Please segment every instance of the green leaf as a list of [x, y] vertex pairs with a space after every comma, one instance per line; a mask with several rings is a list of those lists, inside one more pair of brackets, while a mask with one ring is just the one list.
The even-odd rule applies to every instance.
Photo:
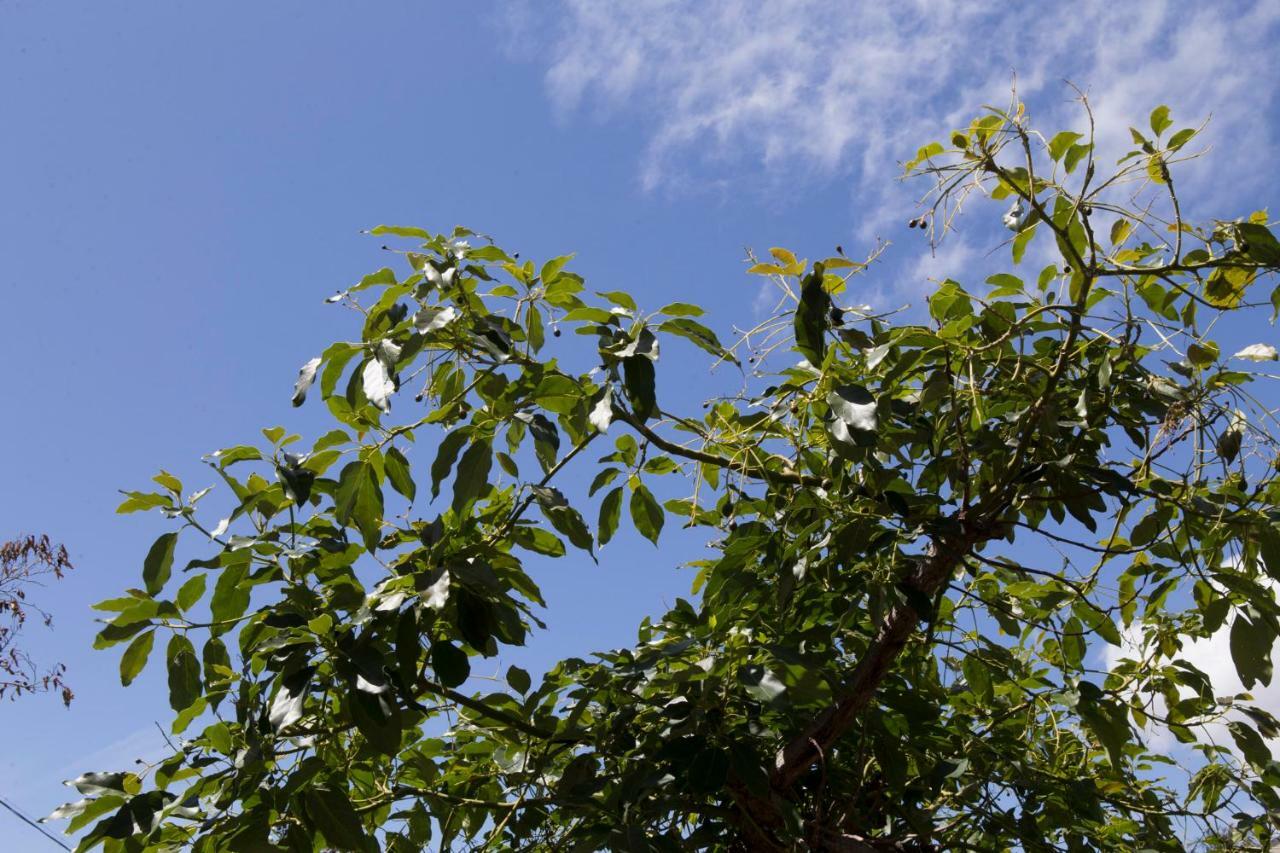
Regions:
[[965, 657], [962, 663], [962, 668], [967, 684], [981, 702], [989, 702], [993, 695], [992, 678], [987, 666], [978, 656], [971, 654]]
[[642, 484], [636, 484], [632, 491], [629, 504], [632, 520], [637, 530], [644, 536], [656, 545], [665, 520], [664, 510], [649, 490]]
[[796, 347], [814, 368], [821, 369], [826, 350], [825, 333], [829, 322], [830, 306], [830, 298], [823, 286], [823, 271], [821, 265], [815, 265], [814, 270], [802, 282], [799, 304], [795, 313], [793, 324]]
[[357, 814], [345, 793], [325, 786], [308, 785], [302, 793], [306, 816], [311, 824], [324, 838], [329, 845], [340, 851], [365, 851], [377, 848], [374, 842], [366, 833]]
[[159, 474], [153, 477], [153, 481], [161, 485], [179, 497], [183, 489], [181, 481], [168, 472], [162, 470]]
[[658, 313], [669, 316], [687, 316], [694, 317], [701, 316], [706, 312], [700, 307], [691, 303], [676, 302], [667, 305], [660, 309]]
[[556, 414], [571, 415], [577, 408], [583, 396], [583, 390], [578, 383], [569, 377], [559, 374], [547, 374], [539, 384], [533, 396], [536, 403], [543, 408]]
[[[244, 582], [248, 567], [247, 561], [239, 561], [226, 566], [218, 577], [210, 603], [211, 615], [215, 622], [228, 622], [242, 616], [247, 608], [250, 600], [250, 590]], [[230, 630], [231, 625], [217, 625], [210, 630], [216, 635]]]
[[1172, 123], [1170, 116], [1170, 111], [1168, 106], [1161, 105], [1154, 109], [1150, 116], [1150, 126], [1156, 137], [1159, 137]]
[[238, 462], [245, 461], [257, 461], [263, 458], [260, 450], [256, 447], [245, 445], [239, 445], [217, 451], [212, 456], [216, 461], [219, 468], [224, 469]]
[[337, 383], [349, 362], [359, 353], [363, 351], [361, 347], [343, 342], [338, 342], [326, 349], [322, 356], [325, 366], [321, 376], [321, 397], [327, 399], [333, 395]]
[[1271, 761], [1272, 755], [1264, 740], [1254, 728], [1241, 721], [1232, 721], [1227, 723], [1227, 727], [1230, 732], [1237, 747], [1248, 762], [1259, 772], [1265, 772]]
[[452, 506], [454, 513], [462, 514], [471, 503], [488, 491], [489, 487], [488, 479], [492, 466], [493, 457], [491, 444], [488, 440], [480, 439], [472, 442], [463, 454], [458, 466], [454, 484]]
[[677, 318], [665, 321], [658, 326], [659, 330], [685, 338], [707, 352], [718, 357], [724, 358], [736, 364], [738, 360], [725, 350], [713, 331], [694, 320], [683, 318]]
[[144, 667], [153, 646], [155, 631], [150, 630], [137, 636], [126, 649], [122, 656], [120, 663], [120, 675], [122, 685], [127, 686], [134, 680]]
[[518, 693], [523, 694], [527, 693], [531, 686], [531, 679], [528, 673], [524, 670], [516, 666], [512, 666], [507, 670], [506, 677], [507, 683]]
[[176, 532], [163, 534], [157, 538], [149, 550], [144, 562], [143, 573], [144, 582], [148, 593], [154, 596], [160, 593], [170, 577], [174, 556], [174, 550], [178, 536]]
[[432, 667], [438, 681], [446, 687], [452, 688], [460, 685], [466, 681], [470, 673], [469, 657], [460, 648], [446, 641], [437, 641], [432, 643], [430, 653]]
[[181, 711], [192, 705], [201, 694], [200, 666], [191, 643], [184, 634], [177, 633], [170, 640], [166, 650], [170, 706], [175, 711]]
[[1007, 273], [997, 273], [987, 278], [986, 283], [990, 284], [1002, 291], [1021, 292], [1024, 288], [1024, 283], [1021, 278]]
[[412, 503], [416, 495], [416, 486], [411, 476], [409, 462], [398, 448], [390, 447], [385, 454], [385, 468], [386, 474], [393, 488]]
[[512, 531], [512, 539], [515, 544], [530, 551], [552, 557], [562, 557], [566, 551], [564, 544], [558, 537], [543, 528], [530, 525], [518, 525]]
[[426, 241], [432, 239], [432, 235], [424, 229], [416, 227], [383, 225], [378, 225], [369, 231], [368, 233], [375, 236], [386, 235], [416, 238]]
[[1086, 144], [1076, 144], [1069, 147], [1066, 153], [1063, 163], [1068, 174], [1072, 173], [1080, 161], [1092, 150], [1093, 146]]
[[451, 471], [461, 449], [467, 442], [471, 431], [465, 427], [445, 435], [438, 448], [436, 457], [431, 467], [432, 491], [433, 499], [439, 496], [440, 485], [448, 476]]
[[593, 542], [592, 537], [580, 513], [569, 504], [563, 493], [554, 488], [532, 485], [531, 489], [544, 515], [561, 534], [565, 535], [574, 546], [591, 553]]
[[381, 532], [383, 509], [383, 500], [374, 466], [369, 461], [353, 461], [345, 466], [340, 474], [335, 501], [335, 519], [344, 526], [354, 525], [362, 535], [365, 546], [372, 553], [377, 547]]
[[544, 471], [548, 471], [555, 465], [560, 445], [560, 439], [559, 432], [554, 424], [544, 415], [537, 413], [530, 417], [527, 422], [529, 432], [534, 440], [535, 455]]
[[141, 619], [124, 619], [118, 618], [101, 629], [94, 639], [93, 648], [98, 650], [105, 649], [129, 639], [153, 624], [149, 616]]
[[1266, 572], [1273, 580], [1280, 580], [1280, 532], [1270, 523], [1262, 522], [1257, 529], [1258, 551], [1263, 561]]
[[655, 370], [651, 360], [643, 356], [631, 356], [623, 360], [624, 390], [633, 412], [643, 423], [655, 414], [657, 407], [655, 387]]
[[1236, 225], [1238, 240], [1241, 249], [1252, 261], [1272, 267], [1280, 266], [1280, 243], [1267, 227], [1261, 224], [1250, 222], [1244, 222]]
[[1263, 620], [1251, 621], [1243, 613], [1235, 618], [1230, 631], [1230, 652], [1241, 682], [1245, 688], [1251, 690], [1255, 684], [1260, 683], [1265, 686], [1270, 684], [1272, 672], [1270, 657], [1271, 650], [1276, 638], [1275, 634]]
[[1177, 151], [1195, 136], [1197, 132], [1195, 128], [1184, 128], [1171, 136], [1167, 144], [1167, 149], [1171, 151]]
[[1097, 686], [1089, 682], [1081, 682], [1078, 689], [1080, 697], [1077, 710], [1085, 724], [1107, 751], [1113, 767], [1121, 768], [1123, 760], [1123, 750], [1131, 735], [1124, 707], [1108, 699]]
[[875, 399], [866, 388], [856, 385], [844, 385], [835, 388], [828, 394], [827, 401], [831, 408], [832, 414], [846, 424], [850, 430], [873, 433], [878, 429], [877, 404]]
[[185, 611], [198, 602], [205, 592], [207, 579], [205, 574], [197, 574], [190, 578], [180, 587], [176, 597], [176, 604], [181, 611]]
[[1110, 240], [1112, 244], [1117, 246], [1121, 244], [1125, 241], [1132, 231], [1132, 224], [1126, 219], [1121, 218], [1116, 220], [1112, 225], [1110, 231]]
[[384, 755], [395, 756], [399, 752], [403, 728], [401, 715], [393, 695], [385, 692], [375, 693], [353, 686], [348, 692], [348, 701], [352, 716], [357, 728], [369, 745]]
[[544, 285], [549, 284], [557, 278], [569, 261], [575, 257], [574, 253], [554, 258], [546, 262], [542, 267], [539, 276]]
[[621, 291], [605, 291], [598, 294], [607, 299], [614, 304], [632, 312], [636, 312], [638, 308], [637, 304], [629, 294]]
[[618, 527], [620, 519], [623, 488], [617, 487], [608, 492], [600, 505], [598, 525], [598, 541], [600, 545], [605, 545], [611, 540]]
[[1036, 232], [1036, 225], [1033, 224], [1021, 230], [1015, 237], [1012, 243], [1012, 259], [1015, 264], [1019, 264], [1025, 255], [1026, 249], [1029, 244], [1034, 237]]
[[161, 507], [171, 507], [173, 503], [171, 497], [157, 493], [123, 492], [127, 498], [117, 508], [115, 513], [126, 514]]
[[1219, 348], [1217, 344], [1211, 341], [1203, 340], [1199, 342], [1190, 344], [1187, 350], [1187, 355], [1192, 364], [1198, 367], [1206, 367], [1215, 363], [1219, 355]]
[[1050, 140], [1048, 148], [1051, 159], [1056, 162], [1060, 160], [1070, 147], [1083, 137], [1080, 133], [1068, 131], [1062, 131], [1057, 134]]

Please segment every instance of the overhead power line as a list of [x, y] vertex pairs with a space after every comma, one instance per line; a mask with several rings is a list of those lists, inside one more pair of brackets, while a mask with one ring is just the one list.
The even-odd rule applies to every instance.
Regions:
[[0, 806], [2, 806], [64, 850], [70, 851], [72, 849], [59, 839], [45, 830], [45, 829], [2, 798], [0, 798]]

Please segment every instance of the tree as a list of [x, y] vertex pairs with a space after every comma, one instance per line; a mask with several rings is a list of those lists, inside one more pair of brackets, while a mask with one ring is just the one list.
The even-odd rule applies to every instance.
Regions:
[[0, 543], [0, 698], [13, 700], [25, 694], [56, 691], [68, 707], [75, 695], [65, 681], [65, 666], [60, 663], [42, 671], [24, 648], [18, 645], [19, 636], [32, 612], [47, 626], [52, 625], [52, 615], [27, 599], [27, 590], [49, 576], [59, 580], [73, 567], [65, 546], [53, 544], [47, 535], [28, 535]]
[[[905, 165], [934, 182], [916, 224], [939, 240], [974, 191], [1008, 204], [1013, 269], [1047, 257], [1044, 268], [938, 285], [918, 323], [845, 306], [850, 279], [868, 267], [839, 253], [811, 264], [780, 248], [748, 271], [775, 282], [783, 301], [774, 317], [726, 347], [690, 303], [647, 310], [625, 292], [589, 293], [564, 256], [536, 266], [469, 232], [378, 226], [371, 233], [416, 240], [405, 274], [382, 268], [331, 299], [359, 310], [360, 340], [334, 343], [300, 369], [293, 402], [317, 394], [337, 424], [303, 451], [284, 427], [265, 430], [266, 446], [234, 445], [206, 459], [237, 502], [230, 519], [213, 526], [167, 472], [155, 492], [129, 492], [120, 512], [158, 508], [181, 525], [158, 539], [143, 563], [144, 586], [98, 606], [111, 614], [97, 645], [124, 644], [121, 680], [132, 681], [161, 637], [179, 748], [148, 773], [89, 774], [75, 782], [87, 799], [57, 811], [107, 850], [420, 849], [430, 844], [521, 850], [1182, 850], [1226, 837], [1241, 850], [1269, 844], [1280, 776], [1267, 744], [1280, 725], [1246, 695], [1217, 697], [1207, 675], [1179, 656], [1184, 643], [1229, 629], [1231, 653], [1245, 685], [1267, 684], [1280, 623], [1280, 486], [1263, 361], [1277, 358], [1266, 343], [1226, 354], [1213, 334], [1240, 335], [1280, 299], [1258, 293], [1280, 266], [1280, 248], [1263, 213], [1196, 224], [1183, 217], [1174, 177], [1196, 130], [1175, 131], [1160, 107], [1111, 175], [1095, 157], [1093, 119], [1084, 100], [1085, 130], [1041, 137], [1018, 104], [985, 113]], [[671, 524], [698, 526], [717, 537], [686, 599], [640, 627], [634, 648], [562, 661], [538, 680], [513, 666], [501, 690], [468, 681], [472, 660], [524, 642], [542, 601], [520, 555], [592, 558], [626, 516], [655, 544]], [[671, 413], [654, 364], [677, 337], [746, 372], [747, 392], [729, 389], [696, 417]], [[1154, 726], [1173, 734], [1194, 758], [1176, 763], [1148, 742]], [[207, 548], [177, 577], [172, 571], [179, 534]], [[598, 368], [582, 374], [565, 366], [585, 349]], [[1097, 662], [1108, 645], [1120, 659], [1108, 672]], [[677, 481], [690, 496], [660, 502]]]

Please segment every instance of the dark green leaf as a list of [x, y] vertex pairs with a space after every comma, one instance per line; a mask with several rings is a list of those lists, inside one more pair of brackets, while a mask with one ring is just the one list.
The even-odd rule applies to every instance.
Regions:
[[1280, 241], [1263, 225], [1251, 222], [1245, 222], [1236, 225], [1240, 242], [1244, 242], [1240, 249], [1247, 254], [1251, 260], [1271, 267], [1280, 266]]
[[632, 356], [623, 360], [624, 388], [628, 401], [635, 415], [642, 421], [647, 420], [655, 414], [657, 407], [655, 388], [655, 370], [651, 360], [643, 356]]
[[440, 485], [448, 476], [453, 467], [459, 453], [468, 440], [470, 432], [466, 427], [447, 434], [439, 445], [436, 457], [431, 467], [432, 491], [433, 499], [439, 496]]
[[377, 479], [377, 473], [372, 464], [366, 461], [353, 461], [345, 466], [340, 474], [335, 501], [335, 517], [341, 525], [354, 525], [362, 535], [365, 546], [371, 552], [376, 549], [381, 533], [383, 509], [383, 498]]
[[656, 545], [665, 520], [664, 511], [652, 494], [643, 484], [637, 484], [632, 492], [629, 504], [632, 520], [637, 530]]
[[563, 542], [552, 533], [542, 528], [528, 525], [517, 525], [512, 532], [512, 538], [515, 544], [533, 552], [553, 557], [559, 557], [565, 555], [565, 547]]
[[718, 357], [722, 357], [736, 364], [738, 360], [724, 349], [715, 333], [705, 326], [691, 319], [677, 318], [664, 321], [658, 326], [659, 330], [685, 338], [707, 352]]
[[550, 521], [557, 531], [566, 536], [573, 545], [590, 553], [593, 545], [592, 537], [580, 513], [570, 505], [564, 495], [558, 490], [550, 487], [532, 486], [532, 491], [545, 517]]
[[170, 577], [174, 556], [174, 551], [178, 535], [175, 531], [161, 535], [152, 545], [144, 561], [143, 577], [147, 591], [152, 595], [159, 594]]
[[[218, 577], [210, 603], [211, 614], [214, 621], [224, 623], [238, 618], [243, 615], [248, 606], [250, 598], [249, 588], [244, 582], [248, 567], [247, 561], [238, 561], [225, 567]], [[230, 624], [222, 624], [210, 630], [216, 635], [230, 630]]]
[[1271, 753], [1262, 737], [1249, 725], [1240, 721], [1232, 721], [1227, 723], [1227, 727], [1241, 753], [1250, 764], [1260, 772], [1264, 772], [1271, 761]]
[[185, 635], [180, 633], [174, 635], [169, 641], [166, 652], [170, 706], [176, 711], [181, 711], [187, 708], [199, 698], [202, 690], [199, 663], [196, 657], [194, 648]]
[[385, 454], [385, 466], [386, 474], [393, 488], [412, 503], [416, 495], [416, 486], [412, 478], [408, 461], [398, 448], [390, 447]]
[[1252, 621], [1240, 613], [1233, 622], [1230, 633], [1230, 647], [1231, 655], [1242, 683], [1246, 689], [1251, 689], [1258, 683], [1269, 685], [1272, 673], [1270, 654], [1276, 638], [1275, 634], [1263, 620]]
[[302, 791], [306, 814], [310, 823], [324, 838], [329, 845], [340, 851], [365, 851], [377, 848], [374, 842], [366, 833], [357, 814], [345, 793], [325, 786], [310, 785]]
[[516, 666], [512, 666], [507, 670], [506, 677], [507, 683], [517, 692], [521, 694], [527, 693], [531, 685], [531, 679], [528, 673], [524, 670]]
[[623, 491], [623, 487], [617, 487], [608, 492], [600, 505], [598, 525], [598, 540], [601, 545], [607, 544], [611, 540], [619, 525]]
[[1113, 767], [1122, 767], [1124, 745], [1130, 740], [1131, 732], [1124, 707], [1104, 697], [1102, 691], [1090, 682], [1080, 682], [1077, 711], [1090, 730], [1107, 751]]
[[493, 457], [491, 443], [484, 438], [472, 442], [463, 454], [459, 463], [455, 480], [452, 507], [455, 513], [462, 513], [472, 502], [486, 493], [489, 489], [488, 478], [491, 470]]
[[530, 417], [527, 427], [535, 442], [535, 453], [544, 471], [550, 470], [555, 464], [560, 445], [560, 437], [556, 426], [544, 415], [537, 413]]
[[126, 649], [122, 656], [120, 663], [120, 675], [122, 685], [128, 686], [144, 668], [153, 646], [155, 631], [151, 630], [137, 636]]
[[399, 752], [402, 732], [402, 721], [400, 712], [391, 693], [372, 693], [353, 686], [348, 692], [348, 699], [353, 719], [358, 729], [370, 746], [385, 755], [394, 756]]
[[468, 655], [456, 646], [446, 641], [437, 641], [431, 644], [430, 654], [432, 667], [438, 681], [446, 687], [452, 688], [461, 685], [469, 677], [470, 667]]
[[793, 325], [796, 347], [814, 368], [821, 368], [826, 352], [825, 333], [829, 322], [830, 306], [830, 298], [823, 285], [823, 270], [821, 265], [815, 265], [814, 269], [802, 282], [799, 303], [795, 313]]

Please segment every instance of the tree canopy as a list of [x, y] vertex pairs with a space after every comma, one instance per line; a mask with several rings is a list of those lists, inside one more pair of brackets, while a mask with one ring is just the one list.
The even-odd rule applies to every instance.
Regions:
[[[1181, 850], [1201, 846], [1264, 849], [1280, 806], [1280, 771], [1267, 746], [1280, 724], [1246, 694], [1224, 697], [1180, 652], [1191, 641], [1229, 630], [1231, 655], [1245, 685], [1267, 684], [1280, 623], [1280, 494], [1267, 363], [1277, 350], [1238, 336], [1280, 303], [1263, 285], [1280, 267], [1280, 248], [1263, 211], [1193, 222], [1184, 217], [1175, 179], [1197, 135], [1157, 108], [1116, 166], [1097, 158], [1092, 114], [1082, 100], [1082, 130], [1041, 135], [1020, 106], [992, 108], [905, 164], [930, 186], [914, 226], [941, 240], [961, 210], [1008, 225], [1010, 269], [982, 281], [943, 280], [927, 298], [927, 314], [875, 314], [848, 301], [877, 252], [807, 261], [780, 247], [748, 270], [777, 285], [780, 308], [750, 332], [722, 341], [696, 304], [645, 305], [626, 292], [592, 292], [565, 255], [539, 265], [509, 254], [479, 233], [380, 226], [371, 232], [412, 241], [401, 269], [382, 268], [329, 300], [353, 308], [359, 336], [331, 344], [299, 370], [293, 401], [327, 408], [333, 428], [309, 443], [280, 426], [205, 459], [237, 503], [228, 520], [212, 521], [174, 475], [161, 472], [156, 491], [129, 491], [119, 511], [157, 510], [175, 522], [144, 557], [141, 586], [97, 606], [107, 615], [97, 646], [122, 646], [120, 677], [128, 685], [154, 655], [167, 671], [175, 750], [145, 772], [89, 773], [73, 782], [85, 798], [54, 813], [105, 850], [519, 850]], [[542, 596], [523, 564], [529, 553], [589, 563], [625, 522], [656, 543], [676, 524], [711, 535], [689, 597], [639, 627], [634, 647], [565, 659], [539, 677], [512, 666], [499, 687], [469, 678], [473, 664], [539, 631]], [[698, 412], [672, 412], [658, 356], [678, 338], [704, 351], [726, 386]], [[1186, 760], [1150, 743], [1157, 728], [1186, 745]], [[178, 543], [203, 553], [175, 572]], [[679, 483], [687, 497], [661, 501]]]

